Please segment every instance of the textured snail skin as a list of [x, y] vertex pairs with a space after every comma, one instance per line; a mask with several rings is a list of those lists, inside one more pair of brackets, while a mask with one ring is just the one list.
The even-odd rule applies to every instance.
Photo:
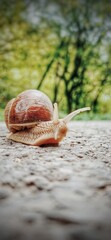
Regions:
[[[56, 125], [54, 125], [52, 121], [48, 121], [46, 122], [39, 122], [34, 128], [26, 129], [22, 131], [17, 131], [19, 132], [9, 134], [8, 139], [10, 139], [14, 141], [23, 143], [25, 144], [38, 146], [46, 144], [57, 144], [64, 138], [66, 134], [68, 129], [67, 128], [66, 124], [62, 122], [58, 121], [58, 124]], [[55, 140], [55, 131], [57, 131], [57, 137]]]

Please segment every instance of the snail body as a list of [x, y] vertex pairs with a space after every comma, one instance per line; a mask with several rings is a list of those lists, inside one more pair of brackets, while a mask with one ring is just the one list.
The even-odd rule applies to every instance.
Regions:
[[17, 98], [10, 100], [5, 109], [4, 115], [5, 117], [5, 121], [6, 125], [10, 132], [7, 138], [14, 141], [23, 143], [25, 144], [39, 146], [45, 144], [56, 144], [60, 142], [66, 135], [67, 131], [68, 131], [67, 124], [73, 117], [81, 112], [83, 112], [91, 109], [88, 107], [84, 107], [86, 108], [79, 109], [67, 115], [65, 118], [61, 119], [58, 118], [58, 108], [57, 103], [54, 103], [54, 109], [50, 100], [47, 95], [46, 96], [43, 92], [36, 90], [27, 90], [18, 95]]
[[[38, 122], [36, 126], [31, 128], [22, 130], [23, 131], [18, 131], [15, 133], [10, 133], [8, 137], [8, 139], [12, 139], [11, 140], [23, 143], [30, 145], [41, 146], [39, 145], [48, 144], [55, 144], [59, 143], [66, 134], [67, 130], [67, 129], [66, 125], [61, 122], [62, 123], [58, 123], [58, 126], [56, 124], [56, 128], [52, 121], [48, 121], [46, 122]], [[59, 129], [59, 133], [56, 139], [55, 135], [55, 132], [57, 128], [58, 127]]]

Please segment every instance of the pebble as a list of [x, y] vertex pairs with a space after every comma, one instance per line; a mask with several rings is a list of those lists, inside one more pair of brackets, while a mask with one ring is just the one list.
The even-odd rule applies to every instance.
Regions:
[[5, 190], [0, 189], [0, 200], [3, 200], [9, 197], [9, 195], [8, 191], [4, 189]]

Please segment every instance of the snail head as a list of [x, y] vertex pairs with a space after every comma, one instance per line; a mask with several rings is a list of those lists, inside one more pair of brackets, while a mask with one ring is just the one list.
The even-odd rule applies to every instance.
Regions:
[[61, 139], [65, 137], [68, 130], [67, 123], [70, 122], [73, 117], [80, 113], [85, 111], [89, 111], [90, 109], [90, 107], [87, 107], [76, 110], [72, 112], [62, 119], [59, 119], [58, 111], [58, 107], [57, 103], [54, 103], [54, 109], [53, 118], [54, 132], [54, 136], [55, 140], [58, 140], [58, 138], [61, 142]]

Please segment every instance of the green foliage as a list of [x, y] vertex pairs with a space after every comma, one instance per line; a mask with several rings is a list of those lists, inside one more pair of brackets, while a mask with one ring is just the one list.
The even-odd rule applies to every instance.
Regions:
[[3, 121], [4, 119], [4, 110], [2, 109], [0, 109], [0, 121]]
[[111, 27], [110, 21], [111, 13], [111, 6], [110, 1], [82, 1], [70, 0], [65, 2], [61, 0], [57, 0], [56, 2], [53, 0], [41, 2], [40, 0], [36, 1], [32, 0], [33, 1], [7, 1], [2, 0], [0, 3], [1, 23], [0, 40], [1, 53], [0, 58], [0, 109], [3, 109], [8, 101], [22, 91], [27, 89], [38, 88], [48, 94], [52, 101], [53, 102], [58, 101], [60, 112], [69, 112], [80, 107], [91, 106], [92, 110], [92, 114], [85, 114], [84, 115], [76, 118], [88, 119], [86, 118], [95, 119], [95, 116], [100, 119], [104, 118], [109, 119], [111, 112], [111, 45], [110, 41], [111, 33], [110, 31]]

